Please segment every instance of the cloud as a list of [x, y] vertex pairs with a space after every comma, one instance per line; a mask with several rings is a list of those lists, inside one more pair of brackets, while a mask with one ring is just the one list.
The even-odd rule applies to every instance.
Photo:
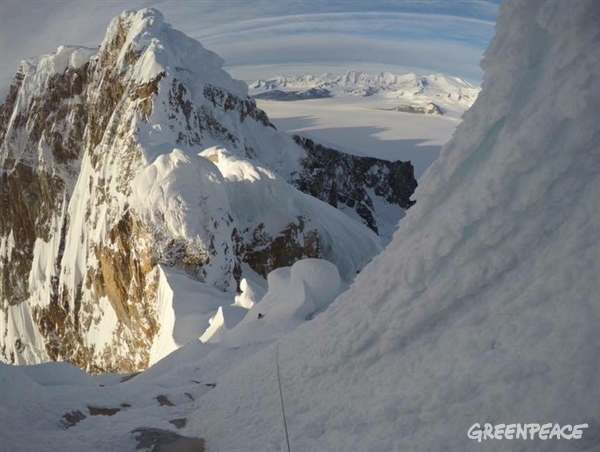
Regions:
[[439, 72], [462, 77], [477, 83], [482, 76], [478, 64], [483, 51], [493, 32], [493, 22], [461, 17], [405, 13], [325, 13], [318, 17], [307, 15], [286, 16], [244, 21], [233, 27], [227, 25], [198, 31], [196, 35], [206, 46], [216, 51], [226, 60], [227, 66], [246, 67], [251, 73], [258, 62], [262, 65], [286, 65], [291, 68], [296, 64], [331, 65], [356, 67], [359, 63], [362, 68], [369, 71], [370, 66], [381, 65], [412, 68], [415, 72], [426, 73]]
[[251, 71], [258, 60], [264, 65], [275, 66], [290, 66], [289, 72], [294, 71], [293, 66], [320, 66], [328, 71], [335, 71], [335, 66], [375, 71], [375, 67], [384, 66], [391, 70], [395, 67], [419, 73], [445, 73], [451, 75], [460, 75], [469, 80], [477, 80], [482, 76], [478, 65], [481, 55], [480, 51], [459, 43], [442, 43], [435, 41], [396, 41], [365, 37], [350, 37], [343, 35], [316, 35], [280, 37], [274, 42], [267, 39], [241, 42], [234, 46], [216, 45], [212, 48], [225, 58], [228, 66], [235, 66], [238, 73], [243, 72], [245, 67]]
[[198, 37], [202, 37], [214, 39], [248, 33], [268, 33], [274, 31], [308, 32], [313, 29], [322, 30], [334, 29], [362, 33], [369, 31], [381, 32], [386, 31], [398, 34], [440, 32], [444, 33], [456, 27], [465, 27], [464, 32], [470, 35], [488, 35], [495, 23], [491, 21], [447, 15], [382, 12], [367, 12], [355, 13], [333, 13], [286, 15], [275, 17], [245, 20], [232, 24], [222, 25], [201, 30], [196, 33]]
[[[477, 64], [491, 37], [498, 6], [496, 2], [478, 0], [457, 2], [439, 1], [397, 1], [375, 0], [368, 2], [348, 0], [333, 1], [319, 0], [294, 0], [284, 2], [269, 0], [229, 1], [216, 0], [192, 1], [164, 1], [132, 0], [120, 2], [108, 1], [23, 1], [0, 3], [0, 96], [4, 94], [21, 59], [55, 51], [61, 44], [76, 44], [94, 46], [100, 43], [109, 21], [123, 10], [153, 7], [159, 8], [172, 25], [202, 42], [206, 47], [219, 53], [227, 62], [227, 66], [248, 73], [257, 73], [277, 66], [291, 68], [316, 67], [354, 67], [360, 64], [362, 69], [381, 67], [414, 68], [421, 72], [443, 72], [478, 82], [481, 74]], [[262, 78], [275, 74], [263, 72]]]

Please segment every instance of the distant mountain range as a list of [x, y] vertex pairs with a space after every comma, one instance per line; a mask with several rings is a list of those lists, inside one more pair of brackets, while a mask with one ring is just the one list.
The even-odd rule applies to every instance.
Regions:
[[328, 98], [333, 97], [331, 91], [323, 88], [312, 88], [305, 91], [285, 91], [277, 89], [263, 92], [254, 96], [255, 99], [286, 101], [306, 100], [311, 99]]
[[256, 99], [284, 101], [293, 101], [334, 97], [372, 97], [391, 102], [397, 99], [397, 103], [386, 109], [411, 113], [432, 114], [443, 114], [449, 111], [461, 113], [470, 107], [481, 89], [464, 80], [440, 74], [421, 76], [411, 73], [399, 75], [386, 72], [375, 74], [352, 70], [342, 74], [302, 75], [278, 75], [268, 79], [257, 80], [249, 83], [250, 94]]

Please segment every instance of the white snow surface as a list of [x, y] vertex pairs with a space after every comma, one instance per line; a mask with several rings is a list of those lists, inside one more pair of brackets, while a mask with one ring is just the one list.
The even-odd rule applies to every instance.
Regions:
[[158, 317], [160, 321], [160, 330], [157, 338], [152, 346], [150, 362], [151, 365], [188, 343], [196, 341], [203, 335], [210, 324], [211, 320], [222, 307], [228, 307], [233, 301], [233, 294], [220, 291], [213, 286], [193, 279], [181, 271], [160, 266], [160, 276], [158, 290]]
[[[503, 4], [495, 35], [482, 64], [486, 73], [481, 94], [453, 137], [419, 183], [418, 202], [402, 221], [391, 244], [359, 274], [352, 286], [315, 318], [289, 315], [326, 308], [335, 293], [334, 269], [321, 262], [297, 263], [298, 280], [293, 267], [270, 274], [268, 293], [216, 344], [193, 342], [169, 355], [133, 380], [119, 384], [119, 376], [85, 377], [68, 365], [17, 367], [0, 364], [0, 442], [6, 450], [133, 451], [137, 447], [131, 431], [140, 426], [175, 430], [168, 420], [186, 416], [188, 423], [178, 434], [204, 437], [209, 451], [285, 451], [276, 366], [278, 360], [291, 444], [294, 451], [432, 451], [443, 450], [546, 451], [597, 450], [600, 443], [599, 395], [600, 339], [598, 335], [599, 305], [600, 220], [598, 190], [600, 183], [600, 124], [596, 118], [600, 95], [600, 29], [600, 11], [594, 2], [513, 1]], [[470, 425], [487, 423], [530, 423], [589, 424], [580, 440], [507, 440], [479, 443], [466, 437]], [[65, 431], [58, 423], [63, 414], [90, 406], [114, 407], [130, 403], [113, 417], [91, 416]], [[319, 300], [298, 297], [297, 280], [323, 291]], [[254, 322], [245, 342], [229, 343], [224, 339]], [[289, 335], [278, 331], [278, 324], [294, 320], [300, 325]], [[175, 406], [158, 406], [155, 396], [166, 394]], [[265, 318], [256, 319], [264, 302]]]
[[268, 276], [268, 290], [264, 296], [249, 308], [245, 309], [235, 305], [219, 309], [218, 313], [211, 319], [210, 326], [200, 339], [204, 342], [223, 342], [229, 347], [247, 346], [254, 343], [268, 342], [274, 338], [289, 333], [306, 321], [311, 319], [327, 308], [346, 286], [343, 283], [336, 266], [327, 261], [318, 259], [304, 259], [297, 262], [291, 267], [285, 267], [274, 270]]

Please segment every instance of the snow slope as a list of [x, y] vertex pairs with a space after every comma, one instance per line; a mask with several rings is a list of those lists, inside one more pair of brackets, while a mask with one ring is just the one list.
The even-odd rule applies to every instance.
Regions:
[[[600, 50], [599, 11], [594, 2], [548, 2], [507, 2], [502, 6], [497, 31], [483, 63], [486, 74], [481, 95], [419, 185], [420, 202], [408, 212], [391, 244], [359, 274], [353, 285], [322, 312], [276, 342], [278, 324], [294, 318], [295, 308], [307, 306], [308, 298], [297, 298], [296, 283], [307, 277], [331, 296], [337, 279], [324, 262], [300, 269], [297, 280], [286, 269], [271, 276], [269, 293], [251, 309], [258, 310], [262, 302], [274, 309], [262, 319], [248, 317], [226, 331], [235, 336], [252, 321], [254, 332], [264, 330], [258, 339], [229, 346], [225, 340], [215, 344], [190, 343], [130, 381], [118, 384], [118, 376], [84, 377], [68, 366], [21, 368], [0, 364], [0, 415], [2, 448], [27, 451], [53, 447], [65, 450], [133, 451], [136, 445], [132, 430], [141, 426], [176, 430], [167, 420], [187, 417], [183, 435], [204, 437], [209, 451], [285, 451], [276, 365], [278, 360], [292, 451], [420, 451], [457, 450], [545, 451], [596, 450], [600, 444], [599, 387], [597, 372], [600, 364], [599, 311], [600, 216], [598, 210], [600, 128], [596, 110], [600, 96], [600, 70], [596, 60]], [[579, 440], [489, 440], [480, 444], [466, 436], [473, 423], [485, 424], [533, 423], [588, 424]], [[90, 416], [66, 430], [57, 423], [63, 413], [96, 405], [123, 408], [114, 416]], [[166, 395], [175, 406], [159, 406], [157, 395]], [[68, 385], [55, 386], [58, 371]], [[311, 275], [311, 269], [328, 276], [325, 281]], [[271, 314], [279, 320], [270, 325]]]
[[[503, 5], [496, 35], [482, 64], [486, 72], [482, 93], [453, 138], [424, 177], [418, 192], [420, 202], [407, 214], [389, 247], [360, 274], [353, 286], [322, 315], [278, 343], [289, 429], [294, 450], [405, 450], [418, 451], [447, 450], [596, 450], [600, 442], [598, 407], [599, 386], [598, 287], [600, 223], [598, 208], [600, 126], [596, 110], [600, 97], [599, 70], [596, 57], [600, 50], [599, 11], [593, 2], [509, 2]], [[269, 349], [225, 375], [217, 389], [202, 399], [209, 416], [198, 416], [193, 429], [215, 439], [214, 450], [281, 450], [285, 438], [278, 423], [274, 351]], [[519, 441], [504, 440], [479, 444], [465, 435], [472, 424], [483, 422], [589, 424], [581, 440]], [[230, 425], [236, 425], [236, 434], [227, 434]]]

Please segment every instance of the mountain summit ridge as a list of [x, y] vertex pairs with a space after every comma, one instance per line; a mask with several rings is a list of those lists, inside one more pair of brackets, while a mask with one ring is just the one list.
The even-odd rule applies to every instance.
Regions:
[[159, 10], [152, 8], [148, 8], [137, 11], [126, 11], [111, 21], [100, 49], [101, 53], [107, 48], [117, 44], [121, 49], [115, 65], [117, 69], [127, 68], [130, 63], [131, 53], [137, 53], [142, 56], [136, 63], [136, 71], [131, 75], [140, 83], [146, 83], [156, 78], [159, 74], [167, 69], [190, 73], [196, 78], [204, 83], [220, 87], [236, 95], [243, 96], [247, 95], [247, 87], [243, 82], [233, 79], [227, 72], [223, 70], [224, 60], [215, 53], [204, 48], [201, 43], [174, 29], [167, 23]]

